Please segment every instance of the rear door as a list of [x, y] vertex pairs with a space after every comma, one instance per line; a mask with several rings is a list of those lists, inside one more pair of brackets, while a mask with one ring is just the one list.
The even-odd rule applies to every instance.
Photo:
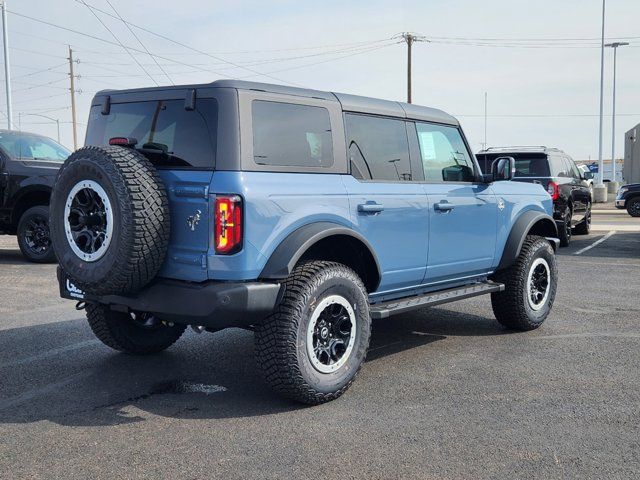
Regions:
[[425, 280], [428, 284], [443, 283], [480, 275], [490, 271], [494, 261], [497, 234], [498, 202], [489, 184], [477, 182], [478, 174], [470, 153], [459, 129], [454, 126], [416, 122], [415, 129], [420, 149], [425, 179], [425, 188], [430, 207], [429, 212], [430, 230], [428, 259]]
[[92, 106], [86, 140], [86, 145], [108, 145], [111, 137], [128, 137], [137, 139], [136, 149], [145, 155], [155, 166], [165, 185], [169, 202], [171, 226], [169, 249], [159, 276], [194, 281], [207, 280], [207, 253], [210, 246], [210, 203], [209, 186], [212, 178], [215, 162], [217, 118], [217, 101], [213, 98], [198, 98], [193, 110], [185, 108], [184, 92], [181, 99], [172, 99], [133, 101], [119, 101], [118, 95], [112, 95], [108, 113], [104, 114], [101, 105]]
[[399, 290], [419, 285], [423, 279], [426, 265], [428, 242], [428, 201], [421, 183], [421, 175], [411, 164], [406, 122], [401, 119], [346, 113], [345, 118], [348, 154], [352, 174], [343, 178], [348, 192], [352, 222], [356, 227], [373, 246], [382, 270], [382, 279], [377, 292]]

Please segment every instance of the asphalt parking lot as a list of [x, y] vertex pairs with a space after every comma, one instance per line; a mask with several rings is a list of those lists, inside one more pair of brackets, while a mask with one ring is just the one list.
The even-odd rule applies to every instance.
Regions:
[[640, 470], [640, 220], [602, 206], [594, 215], [594, 234], [575, 238], [571, 247], [560, 250], [558, 296], [551, 316], [539, 331], [511, 334], [495, 323], [487, 296], [375, 322], [370, 355], [356, 383], [340, 400], [318, 407], [303, 407], [280, 399], [265, 386], [253, 358], [252, 333], [240, 330], [198, 335], [189, 331], [177, 345], [161, 355], [142, 358], [115, 353], [97, 341], [74, 303], [58, 299], [54, 265], [31, 265], [22, 260], [13, 237], [0, 238], [0, 478], [456, 478], [639, 478]]

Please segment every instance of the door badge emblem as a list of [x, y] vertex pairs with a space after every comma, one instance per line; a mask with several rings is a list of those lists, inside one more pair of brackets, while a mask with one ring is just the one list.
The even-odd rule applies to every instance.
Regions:
[[500, 199], [498, 202], [498, 208], [500, 211], [504, 210], [505, 206], [504, 200]]

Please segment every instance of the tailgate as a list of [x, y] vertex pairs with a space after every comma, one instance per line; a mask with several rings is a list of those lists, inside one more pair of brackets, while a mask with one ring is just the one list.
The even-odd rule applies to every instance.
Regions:
[[210, 237], [209, 233], [213, 228], [210, 218], [209, 187], [212, 176], [212, 171], [169, 170], [159, 169], [158, 172], [166, 186], [169, 202], [171, 229], [169, 249], [164, 263], [158, 275], [162, 277], [190, 281], [203, 281], [207, 279], [207, 253], [210, 243]]

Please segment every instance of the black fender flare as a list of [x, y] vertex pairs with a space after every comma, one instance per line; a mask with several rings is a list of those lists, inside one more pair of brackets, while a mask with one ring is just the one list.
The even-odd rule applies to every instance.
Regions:
[[513, 264], [519, 255], [526, 237], [534, 226], [534, 225], [543, 220], [544, 225], [547, 230], [543, 236], [549, 240], [555, 252], [559, 243], [556, 222], [551, 216], [543, 212], [528, 210], [521, 214], [515, 222], [511, 229], [504, 248], [500, 262], [496, 270], [501, 270], [507, 268]]
[[287, 236], [272, 253], [259, 276], [262, 279], [284, 279], [291, 273], [297, 263], [307, 250], [319, 241], [330, 236], [342, 235], [352, 237], [365, 245], [374, 260], [379, 280], [381, 276], [381, 269], [378, 259], [372, 246], [362, 235], [347, 227], [333, 222], [315, 222], [298, 228]]

